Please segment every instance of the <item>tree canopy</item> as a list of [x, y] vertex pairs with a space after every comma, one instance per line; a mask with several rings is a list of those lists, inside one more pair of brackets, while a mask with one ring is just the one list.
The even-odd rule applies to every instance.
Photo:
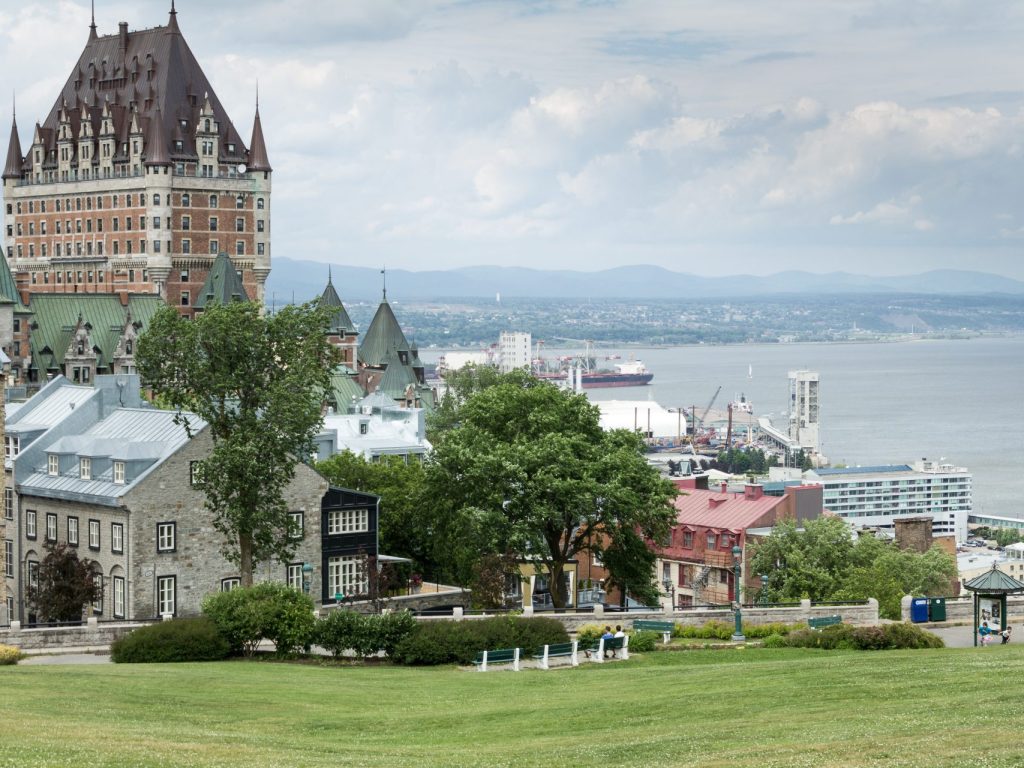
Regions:
[[224, 555], [239, 565], [242, 585], [251, 585], [254, 563], [273, 557], [284, 560], [294, 551], [295, 541], [286, 534], [290, 520], [282, 492], [294, 478], [296, 464], [312, 452], [312, 439], [321, 427], [323, 398], [337, 353], [326, 340], [331, 311], [315, 303], [284, 308], [273, 315], [264, 315], [259, 304], [235, 301], [226, 305], [214, 304], [190, 322], [171, 307], [160, 308], [138, 345], [138, 368], [144, 383], [179, 413], [179, 420], [192, 432], [181, 411], [190, 410], [206, 421], [213, 444], [211, 455], [199, 462], [196, 486], [203, 491], [216, 528], [225, 536]]
[[42, 620], [50, 622], [72, 622], [81, 620], [84, 606], [93, 603], [101, 596], [101, 586], [95, 575], [96, 562], [88, 559], [80, 559], [75, 548], [63, 543], [46, 542], [47, 553], [39, 564], [35, 584], [29, 586], [27, 593], [28, 602]]
[[778, 524], [770, 535], [755, 545], [750, 567], [754, 573], [768, 575], [768, 582], [761, 597], [770, 602], [776, 602], [809, 598], [816, 601], [878, 599], [882, 617], [899, 620], [901, 598], [907, 594], [945, 595], [957, 571], [954, 557], [937, 546], [922, 554], [900, 549], [893, 543], [868, 535], [853, 538], [847, 524], [839, 518], [823, 517], [807, 522], [801, 532], [791, 520]]
[[[599, 410], [582, 395], [570, 393], [525, 375], [507, 374], [491, 385], [471, 392], [458, 407], [452, 427], [437, 434], [434, 450], [426, 466], [428, 492], [435, 503], [431, 536], [436, 547], [443, 547], [455, 577], [467, 581], [474, 563], [483, 555], [513, 553], [536, 560], [547, 568], [555, 607], [565, 606], [564, 575], [567, 564], [583, 551], [631, 532], [646, 538], [661, 539], [673, 518], [674, 485], [663, 479], [643, 458], [641, 438], [625, 429], [607, 432], [599, 425]], [[629, 587], [642, 591], [644, 586], [637, 582]]]

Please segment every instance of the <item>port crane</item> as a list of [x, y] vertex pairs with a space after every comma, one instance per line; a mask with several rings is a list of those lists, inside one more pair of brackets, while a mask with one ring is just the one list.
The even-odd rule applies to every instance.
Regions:
[[692, 453], [696, 453], [694, 447], [697, 438], [698, 432], [703, 426], [704, 421], [717, 399], [723, 386], [719, 385], [715, 392], [699, 417], [697, 415], [696, 407], [692, 405], [692, 412], [693, 424], [692, 424], [690, 445]]

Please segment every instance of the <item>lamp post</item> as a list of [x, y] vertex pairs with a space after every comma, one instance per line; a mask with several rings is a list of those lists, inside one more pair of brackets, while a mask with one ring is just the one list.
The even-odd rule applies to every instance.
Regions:
[[761, 574], [760, 578], [761, 580], [761, 598], [760, 602], [764, 605], [767, 605], [768, 601], [767, 589], [768, 581], [768, 574]]
[[742, 632], [741, 593], [741, 550], [737, 543], [732, 549], [734, 577], [734, 603], [735, 625], [734, 633], [731, 638], [732, 642], [745, 642], [745, 637]]
[[663, 580], [663, 586], [666, 594], [669, 598], [668, 603], [668, 612], [674, 612], [674, 585], [670, 577]]

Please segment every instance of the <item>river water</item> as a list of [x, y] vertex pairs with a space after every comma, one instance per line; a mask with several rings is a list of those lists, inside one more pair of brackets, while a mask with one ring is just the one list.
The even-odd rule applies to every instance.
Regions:
[[[652, 399], [665, 407], [705, 407], [719, 385], [723, 387], [714, 407], [723, 408], [742, 392], [753, 405], [755, 415], [769, 415], [777, 427], [785, 429], [789, 370], [806, 369], [820, 373], [821, 450], [832, 462], [850, 465], [910, 464], [923, 457], [967, 467], [972, 472], [975, 512], [1024, 517], [1024, 336], [959, 340], [921, 340], [886, 343], [735, 345], [661, 348], [602, 348], [596, 351], [599, 359], [607, 355], [636, 356], [655, 375], [652, 384], [643, 387], [585, 390], [591, 401]], [[579, 351], [546, 349], [547, 357]], [[423, 357], [432, 363], [438, 350], [429, 350]]]

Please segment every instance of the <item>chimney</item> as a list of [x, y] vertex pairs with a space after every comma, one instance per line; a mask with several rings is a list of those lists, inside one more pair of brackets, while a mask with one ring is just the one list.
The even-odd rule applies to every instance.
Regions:
[[711, 509], [715, 508], [727, 500], [715, 497], [709, 497], [708, 501], [708, 505]]
[[727, 491], [727, 483], [726, 481], [722, 481], [720, 487], [720, 489], [722, 493], [726, 493]]
[[124, 21], [119, 23], [119, 42], [120, 40], [119, 48], [122, 53], [126, 52], [128, 45], [128, 22]]
[[744, 497], [749, 500], [755, 500], [763, 497], [764, 494], [762, 485], [749, 483], [744, 485]]

